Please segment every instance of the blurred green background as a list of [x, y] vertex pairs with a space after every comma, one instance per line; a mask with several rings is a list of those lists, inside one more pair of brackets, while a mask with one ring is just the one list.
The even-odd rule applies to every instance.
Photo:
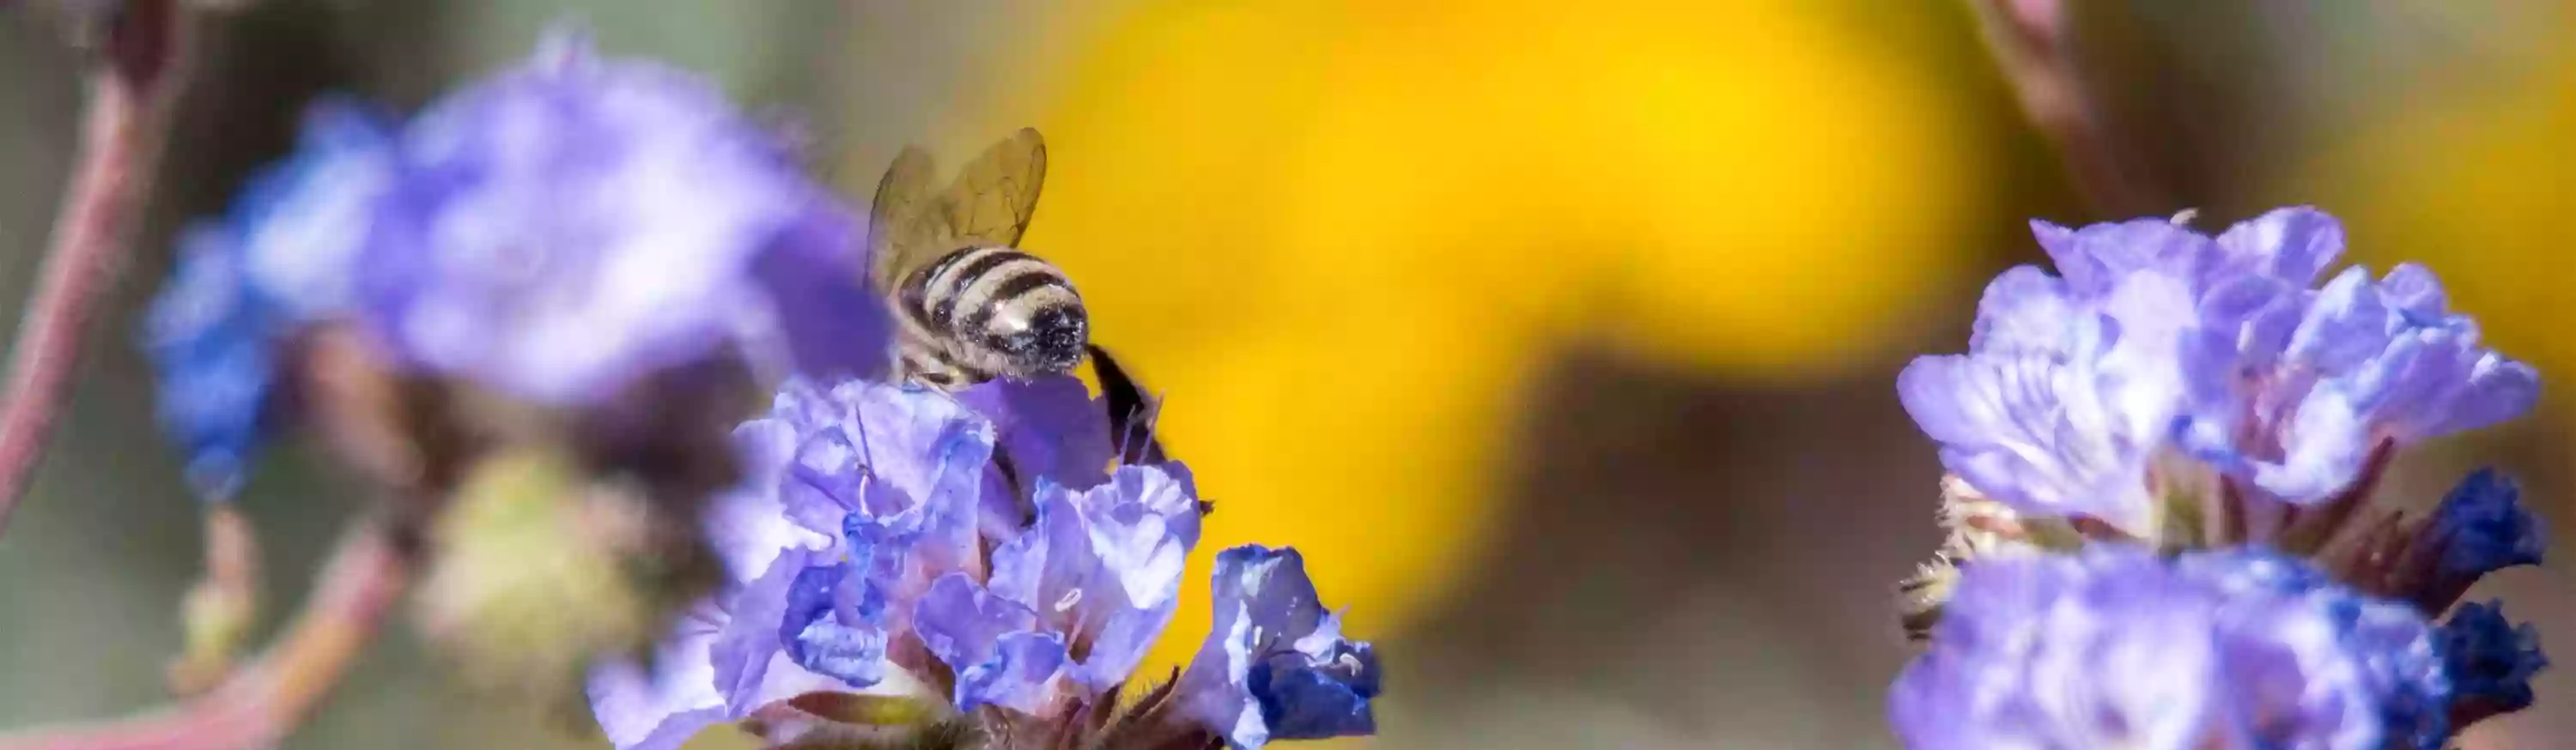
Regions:
[[[0, 553], [0, 727], [116, 714], [162, 700], [161, 665], [180, 645], [175, 603], [198, 566], [197, 517], [150, 420], [149, 380], [131, 336], [182, 218], [216, 212], [250, 169], [284, 152], [301, 102], [322, 89], [356, 90], [405, 109], [519, 57], [555, 19], [584, 21], [610, 54], [652, 56], [712, 74], [745, 102], [804, 122], [833, 181], [859, 196], [905, 142], [927, 145], [951, 163], [1021, 124], [1047, 133], [1054, 167], [1028, 247], [1060, 261], [1084, 287], [1101, 339], [1170, 400], [1165, 433], [1220, 507], [1201, 552], [1254, 540], [1306, 549], [1325, 598], [1382, 647], [1393, 675], [1376, 746], [1395, 748], [1891, 748], [1879, 717], [1883, 687], [1907, 655], [1887, 609], [1893, 582], [1931, 550], [1937, 462], [1897, 405], [1891, 379], [1910, 355], [1962, 349], [1978, 287], [2002, 267], [2040, 260], [2024, 220], [2091, 220], [1981, 49], [1970, 14], [1958, 3], [1416, 0], [503, 1], [273, 0], [205, 28], [200, 85], [187, 96], [136, 266], [89, 353], [70, 420]], [[2565, 218], [2576, 213], [2576, 63], [2567, 8], [2534, 2], [2087, 2], [2070, 21], [2123, 141], [2151, 156], [2155, 178], [2214, 227], [2281, 203], [2316, 203], [2347, 219], [2358, 262], [2429, 261], [2502, 349], [2558, 373], [2576, 364], [2559, 296], [2576, 267], [2562, 252]], [[382, 642], [291, 748], [587, 747], [582, 723], [469, 696], [407, 632]], [[65, 168], [78, 101], [71, 56], [37, 12], [0, 13], [0, 302], [22, 299]], [[244, 500], [268, 539], [271, 616], [287, 612], [358, 486], [309, 449], [271, 457]], [[2474, 462], [2498, 462], [2525, 478], [2543, 512], [2576, 529], [2574, 409], [2550, 397], [2541, 417], [2414, 452], [2393, 485], [2421, 500]], [[2545, 672], [2538, 709], [2480, 727], [2472, 748], [2542, 748], [2576, 732], [2576, 681]], [[2576, 604], [2557, 563], [2486, 583], [2562, 648], [2576, 648]], [[1189, 601], [1158, 659], [1176, 665], [1204, 630], [1205, 601]]]

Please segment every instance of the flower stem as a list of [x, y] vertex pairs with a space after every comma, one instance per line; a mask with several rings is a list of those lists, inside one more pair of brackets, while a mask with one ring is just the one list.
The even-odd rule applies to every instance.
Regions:
[[101, 64], [89, 74], [86, 112], [71, 179], [58, 210], [39, 280], [22, 317], [0, 401], [0, 532], [4, 532], [65, 403], [88, 325], [128, 259], [130, 242], [169, 123], [169, 108], [184, 66], [178, 65], [183, 17], [177, 0], [126, 0], [107, 31]]
[[1986, 45], [2034, 126], [2052, 142], [2077, 190], [2099, 212], [2122, 217], [2170, 212], [2173, 199], [2166, 187], [2155, 183], [2136, 154], [2120, 150], [2097, 103], [2091, 99], [2077, 50], [2071, 45], [2073, 4], [2064, 0], [1967, 0], [1977, 18]]
[[168, 708], [94, 725], [45, 729], [0, 736], [0, 750], [251, 750], [271, 746], [288, 733], [342, 678], [364, 646], [373, 638], [409, 581], [411, 567], [387, 524], [365, 520], [347, 534], [327, 565], [292, 629], [257, 661], [240, 670], [203, 696]]

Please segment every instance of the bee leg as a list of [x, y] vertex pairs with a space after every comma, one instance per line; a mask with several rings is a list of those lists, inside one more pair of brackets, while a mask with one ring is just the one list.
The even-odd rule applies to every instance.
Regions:
[[1139, 384], [1120, 367], [1106, 350], [1096, 344], [1086, 344], [1095, 371], [1102, 385], [1118, 456], [1122, 463], [1155, 464], [1170, 460], [1153, 434], [1160, 403], [1147, 397]]

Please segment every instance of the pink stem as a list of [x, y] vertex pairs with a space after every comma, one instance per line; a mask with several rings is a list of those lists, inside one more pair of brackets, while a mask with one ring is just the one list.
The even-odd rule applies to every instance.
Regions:
[[1986, 44], [2017, 96], [2027, 118], [2050, 140], [2063, 161], [2076, 188], [2096, 210], [2123, 217], [2171, 210], [2171, 197], [2144, 174], [2134, 155], [2120, 151], [2089, 92], [2082, 69], [2071, 45], [2071, 13], [2066, 0], [1968, 0], [1977, 15]]
[[0, 736], [0, 750], [251, 750], [273, 746], [326, 696], [377, 632], [410, 579], [410, 567], [383, 524], [367, 522], [352, 530], [337, 549], [292, 629], [257, 660], [199, 698], [156, 711], [94, 725], [43, 729]]
[[168, 104], [179, 77], [174, 69], [181, 16], [172, 0], [128, 0], [108, 34], [105, 64], [91, 74], [84, 127], [73, 174], [57, 214], [37, 286], [21, 320], [0, 405], [0, 532], [4, 532], [65, 403], [89, 323], [128, 259], [128, 247], [168, 125]]

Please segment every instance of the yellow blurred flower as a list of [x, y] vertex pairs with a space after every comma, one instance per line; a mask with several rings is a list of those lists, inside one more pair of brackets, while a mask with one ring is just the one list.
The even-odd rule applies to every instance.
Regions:
[[[1912, 289], [1940, 284], [1984, 189], [1950, 99], [1922, 69], [1792, 3], [1220, 2], [1152, 0], [1102, 19], [1046, 27], [1082, 29], [1022, 74], [1053, 95], [1034, 123], [973, 121], [983, 141], [1026, 123], [1046, 132], [1053, 157], [1042, 209], [1024, 245], [1066, 266], [1093, 309], [1096, 337], [1170, 400], [1162, 430], [1216, 507], [1187, 589], [1199, 592], [1215, 550], [1250, 541], [1300, 546], [1328, 603], [1349, 607], [1351, 633], [1382, 638], [1434, 605], [1498, 519], [1485, 508], [1516, 425], [1513, 410], [1548, 351], [1579, 333], [1654, 362], [1761, 377], [1798, 377], [1870, 349], [1898, 322]], [[1209, 619], [1204, 594], [1192, 594], [1145, 675], [1185, 663]], [[882, 163], [851, 168], [872, 180]]]

